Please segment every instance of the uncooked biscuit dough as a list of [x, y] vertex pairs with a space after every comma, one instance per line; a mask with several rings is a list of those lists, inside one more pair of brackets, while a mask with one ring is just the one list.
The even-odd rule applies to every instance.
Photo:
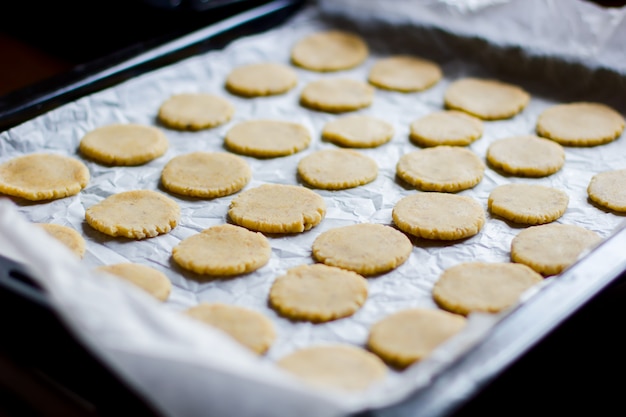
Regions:
[[398, 177], [422, 191], [456, 192], [474, 187], [483, 179], [485, 164], [475, 153], [468, 149], [454, 146], [438, 146], [410, 152], [401, 156], [396, 166], [396, 172]]
[[563, 166], [565, 162], [565, 151], [561, 145], [551, 140], [532, 135], [524, 135], [505, 138], [497, 140], [490, 144], [487, 150], [486, 159], [493, 167], [511, 175], [527, 177], [541, 177], [550, 175], [560, 170]]
[[365, 303], [368, 293], [368, 285], [366, 279], [355, 272], [323, 264], [300, 265], [290, 269], [274, 281], [269, 294], [269, 303], [279, 314], [290, 319], [308, 321], [316, 323], [325, 322], [351, 316]]
[[479, 203], [471, 197], [452, 194], [430, 192], [413, 194], [405, 197], [398, 201], [391, 212], [393, 220], [400, 230], [412, 235], [426, 239], [439, 240], [455, 240], [467, 238], [476, 235], [481, 229], [485, 222], [485, 212]]
[[262, 158], [269, 158], [290, 155], [298, 152], [308, 147], [311, 140], [310, 134], [306, 127], [298, 123], [275, 120], [250, 120], [238, 123], [234, 126], [226, 133], [225, 140], [225, 145], [230, 150], [245, 155]]
[[514, 263], [465, 262], [446, 269], [435, 283], [432, 290], [433, 299], [440, 307], [448, 311], [466, 316], [474, 312], [497, 313], [509, 308], [516, 304], [523, 293], [543, 280], [543, 276], [526, 265]]
[[234, 113], [235, 109], [233, 105], [226, 99], [212, 94], [202, 93], [180, 93], [172, 96], [163, 102], [158, 111], [158, 118], [161, 123], [168, 127], [173, 129], [194, 131], [216, 127], [229, 121]]
[[367, 342], [367, 347], [391, 366], [402, 369], [430, 355], [436, 348], [461, 331], [465, 327], [467, 319], [460, 315], [441, 310], [418, 308], [399, 311], [384, 318], [373, 325], [370, 330]]
[[132, 239], [144, 239], [167, 233], [177, 226], [180, 216], [180, 208], [176, 202], [168, 197], [158, 192], [150, 190], [132, 190], [114, 194], [85, 210], [85, 218], [87, 223], [96, 230], [113, 237], [126, 237]]
[[172, 259], [183, 268], [199, 274], [218, 276], [232, 276], [252, 272], [267, 264], [271, 256], [271, 245], [265, 236], [260, 233], [250, 231], [242, 227], [229, 224], [223, 224], [210, 227], [181, 241], [172, 251]]
[[515, 223], [530, 225], [535, 225], [548, 223], [556, 220], [564, 214], [569, 204], [569, 197], [567, 193], [558, 189], [537, 184], [530, 184], [515, 183], [501, 185], [493, 189], [489, 195], [488, 200], [488, 208], [491, 213]]
[[619, 212], [626, 212], [626, 168], [620, 170], [606, 171], [594, 175], [591, 179], [588, 185], [587, 190], [588, 195], [591, 200], [600, 206], [606, 208]]
[[302, 91], [300, 97], [300, 103], [304, 106], [313, 109], [333, 113], [352, 111], [370, 106], [373, 100], [374, 94], [374, 89], [372, 86], [360, 81], [347, 78], [326, 78], [313, 81], [306, 85]]
[[300, 233], [315, 227], [322, 221], [326, 213], [326, 205], [324, 199], [318, 194], [313, 191], [301, 186], [278, 184], [266, 184], [243, 191], [232, 200], [227, 213], [233, 222], [248, 229], [268, 233]]
[[381, 119], [368, 115], [362, 115], [358, 114], [339, 117], [329, 122], [323, 127], [322, 134], [322, 138], [337, 145], [346, 147], [357, 148], [371, 148], [379, 146], [390, 141], [394, 134], [394, 127], [389, 123]]
[[165, 274], [160, 271], [149, 266], [135, 263], [120, 263], [116, 264], [99, 266], [95, 269], [97, 270], [109, 273], [123, 279], [140, 288], [155, 298], [160, 301], [166, 301], [170, 295], [172, 286], [170, 281]]
[[448, 110], [431, 113], [416, 120], [410, 126], [410, 139], [416, 144], [423, 147], [429, 147], [445, 145], [450, 146], [467, 146], [481, 137], [483, 133], [483, 122], [479, 119], [466, 113], [454, 110]]
[[224, 152], [206, 152], [198, 151], [173, 157], [164, 167], [161, 173], [161, 182], [168, 191], [182, 195], [201, 198], [216, 198], [232, 194], [241, 190], [251, 179], [251, 170], [247, 162], [239, 156]]
[[291, 51], [291, 56], [292, 62], [296, 65], [309, 70], [321, 72], [343, 70], [353, 68], [365, 61], [369, 54], [369, 49], [364, 39], [357, 34], [339, 30], [329, 30], [322, 32], [314, 33], [296, 42]]
[[408, 237], [401, 232], [389, 226], [378, 224], [363, 223], [329, 229], [318, 236], [314, 241], [312, 247], [312, 254], [315, 260], [329, 265], [351, 270], [364, 275], [372, 275], [387, 272], [403, 264], [410, 256], [413, 246]]
[[293, 69], [283, 64], [267, 62], [241, 66], [234, 69], [228, 74], [226, 81], [226, 88], [231, 92], [235, 94], [247, 97], [267, 96], [281, 94], [286, 92], [296, 86], [297, 82], [297, 75]]
[[83, 258], [86, 248], [86, 243], [81, 234], [74, 229], [67, 226], [49, 223], [36, 223], [36, 225], [42, 228], [50, 235], [59, 241], [67, 247], [80, 258]]
[[530, 100], [530, 94], [518, 86], [492, 79], [481, 79], [468, 77], [453, 82], [449, 85], [444, 94], [444, 101], [447, 108], [463, 111], [485, 120], [493, 120], [510, 118], [521, 112], [527, 105]]
[[338, 190], [356, 187], [362, 185], [369, 183], [375, 180], [378, 174], [378, 166], [375, 160], [368, 156], [351, 149], [326, 149], [311, 153], [300, 160], [297, 166], [297, 171], [303, 181], [312, 186], [317, 188], [331, 190]]
[[615, 140], [622, 134], [625, 124], [624, 117], [612, 108], [601, 103], [583, 102], [572, 103], [555, 105], [543, 111], [538, 117], [536, 128], [538, 135], [555, 141], [565, 146], [578, 146], [583, 147], [601, 145]]
[[553, 224], [532, 226], [520, 232], [511, 242], [511, 258], [513, 262], [525, 264], [544, 276], [549, 276], [558, 274], [577, 261], [580, 255], [585, 251], [601, 241], [601, 237], [597, 233], [577, 225]]
[[36, 153], [16, 157], [5, 162], [0, 165], [0, 193], [33, 201], [55, 200], [78, 194], [88, 183], [90, 179], [90, 173], [85, 164], [78, 160], [70, 157], [60, 155], [43, 153]]
[[435, 85], [443, 76], [440, 66], [434, 62], [426, 59], [408, 55], [397, 55], [378, 60], [372, 67], [368, 76], [368, 81], [372, 84], [380, 88], [403, 92], [413, 92], [425, 90]]

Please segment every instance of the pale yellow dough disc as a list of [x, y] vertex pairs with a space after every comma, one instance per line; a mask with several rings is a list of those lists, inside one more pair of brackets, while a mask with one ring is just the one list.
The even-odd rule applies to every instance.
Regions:
[[326, 205], [324, 199], [317, 193], [301, 186], [278, 184], [265, 184], [244, 191], [233, 199], [228, 210], [228, 215], [233, 222], [248, 229], [268, 233], [300, 233], [319, 225], [326, 213]]
[[347, 78], [328, 78], [313, 81], [306, 85], [301, 93], [300, 102], [303, 106], [322, 111], [334, 113], [353, 111], [370, 106], [373, 100], [374, 94], [374, 88], [363, 82]]
[[234, 113], [235, 109], [233, 105], [226, 99], [215, 95], [204, 93], [180, 93], [172, 96], [163, 102], [158, 111], [158, 118], [161, 123], [168, 127], [173, 129], [194, 131], [216, 127], [229, 121]]
[[387, 272], [403, 264], [409, 257], [413, 248], [412, 244], [408, 237], [398, 230], [386, 225], [362, 223], [330, 229], [319, 235], [314, 241], [312, 247], [312, 254], [314, 259], [325, 264], [351, 270], [364, 275], [372, 275]]
[[321, 72], [343, 70], [353, 68], [365, 61], [369, 54], [369, 49], [364, 39], [357, 34], [339, 30], [327, 30], [329, 31], [320, 32], [309, 35], [295, 43], [291, 51], [291, 56], [292, 62], [296, 65], [309, 70]]
[[135, 263], [120, 263], [116, 264], [100, 266], [95, 269], [112, 274], [127, 281], [140, 288], [160, 301], [166, 301], [170, 295], [172, 286], [170, 281], [164, 273], [149, 266]]
[[444, 101], [447, 108], [463, 111], [485, 120], [493, 120], [510, 118], [521, 112], [527, 105], [530, 100], [530, 94], [518, 86], [492, 79], [481, 79], [468, 77], [452, 82], [444, 93]]
[[368, 80], [370, 83], [380, 88], [404, 92], [412, 92], [421, 91], [429, 88], [436, 84], [443, 76], [442, 71], [439, 65], [432, 61], [414, 56], [404, 55], [398, 55], [378, 60], [372, 67], [369, 73]]
[[302, 125], [298, 123], [275, 120], [250, 120], [238, 123], [234, 126], [226, 133], [225, 140], [225, 145], [230, 150], [245, 155], [262, 158], [269, 158], [290, 155], [298, 152], [308, 147], [311, 140], [310, 132]]
[[67, 247], [81, 259], [83, 257], [86, 249], [86, 244], [85, 240], [81, 234], [75, 230], [67, 226], [49, 223], [36, 223], [36, 225], [42, 228], [49, 234]]
[[267, 264], [271, 256], [271, 245], [265, 236], [260, 233], [250, 231], [242, 227], [229, 224], [211, 226], [201, 232], [186, 238], [172, 249], [172, 259], [183, 268], [199, 274], [218, 276], [230, 276], [248, 273], [256, 270]]
[[527, 177], [541, 177], [550, 175], [560, 170], [563, 166], [565, 162], [565, 153], [563, 147], [559, 144], [553, 141], [533, 135], [525, 135], [505, 138], [497, 140], [490, 144], [487, 150], [486, 159], [493, 167], [511, 175]]
[[445, 145], [450, 146], [467, 146], [481, 137], [483, 133], [483, 122], [477, 118], [460, 111], [452, 110], [431, 113], [416, 120], [410, 126], [410, 139], [416, 144], [423, 147], [429, 147]]
[[375, 117], [368, 115], [347, 115], [335, 119], [329, 122], [323, 127], [322, 134], [322, 138], [335, 144], [341, 146], [355, 148], [371, 148], [379, 146], [390, 141], [394, 134], [394, 127], [390, 123]]
[[384, 318], [373, 325], [370, 330], [367, 342], [367, 347], [391, 366], [402, 369], [428, 356], [432, 351], [462, 330], [466, 324], [466, 318], [460, 315], [441, 310], [418, 308], [399, 311]]
[[319, 388], [334, 389], [348, 391], [359, 391], [364, 390], [376, 383], [384, 380], [388, 373], [388, 368], [377, 356], [363, 349], [353, 346], [352, 345], [320, 345], [303, 348], [283, 357], [276, 364], [281, 368], [300, 378], [305, 382]]
[[300, 160], [297, 166], [297, 171], [303, 181], [312, 186], [318, 188], [332, 190], [338, 190], [356, 187], [362, 185], [369, 183], [375, 180], [378, 174], [378, 166], [375, 160], [368, 156], [351, 149], [327, 149], [314, 152], [306, 156]]
[[601, 103], [583, 102], [555, 105], [543, 111], [538, 117], [536, 128], [538, 135], [548, 138], [565, 146], [579, 146], [583, 147], [601, 145], [617, 139], [623, 132], [625, 125], [624, 117], [612, 108]]
[[90, 173], [85, 164], [78, 160], [70, 157], [52, 154], [36, 153], [13, 158], [0, 165], [0, 193], [33, 201], [54, 200], [78, 194], [88, 183], [90, 179]]
[[560, 224], [544, 224], [546, 225], [532, 226], [522, 231], [511, 241], [511, 258], [513, 262], [525, 264], [544, 276], [556, 275], [577, 261], [578, 257], [585, 251], [601, 241], [601, 237], [597, 233], [580, 226]]
[[569, 197], [567, 193], [558, 189], [537, 184], [516, 184], [505, 184], [497, 187], [492, 190], [488, 198], [488, 208], [491, 213], [515, 223], [530, 225], [535, 225], [549, 223], [558, 219], [565, 213], [569, 203]]
[[485, 168], [483, 161], [471, 150], [454, 146], [439, 146], [410, 152], [401, 156], [396, 166], [396, 172], [398, 177], [422, 191], [456, 192], [474, 187], [482, 180]]
[[176, 202], [168, 197], [158, 192], [150, 190], [132, 190], [111, 195], [100, 202], [86, 209], [85, 214], [86, 222], [93, 228], [105, 234], [115, 237], [126, 237], [132, 239], [141, 239], [153, 237], [170, 232], [177, 225], [180, 215], [180, 208]]
[[455, 240], [467, 238], [476, 235], [481, 229], [485, 222], [485, 212], [479, 203], [471, 197], [451, 194], [429, 192], [431, 193], [419, 193], [407, 196], [398, 201], [391, 212], [393, 220], [400, 230], [412, 235], [426, 239], [439, 240]]
[[216, 198], [232, 194], [239, 191], [248, 184], [251, 178], [251, 170], [247, 162], [239, 156], [223, 152], [206, 152], [198, 151], [173, 157], [164, 167], [161, 174], [161, 182], [168, 191], [183, 195], [202, 198]]
[[245, 65], [234, 69], [228, 74], [226, 81], [226, 88], [232, 93], [247, 97], [267, 96], [285, 93], [297, 85], [297, 76], [294, 70], [286, 65], [267, 62], [269, 63], [261, 63]]
[[453, 313], [468, 315], [473, 312], [498, 313], [516, 304], [524, 292], [543, 280], [543, 276], [527, 266], [519, 263], [502, 263], [466, 262], [447, 269], [442, 273], [432, 289], [432, 295], [435, 302], [442, 308]]
[[308, 321], [316, 323], [326, 322], [353, 315], [365, 303], [368, 293], [368, 286], [365, 278], [354, 272], [323, 264], [300, 265], [290, 269], [274, 281], [269, 294], [269, 303], [279, 314], [290, 319]]
[[184, 313], [193, 318], [222, 331], [231, 337], [243, 346], [260, 355], [265, 354], [274, 342], [276, 338], [276, 333], [274, 325], [272, 321], [261, 313], [248, 308], [220, 303], [202, 303], [186, 310]]
[[602, 172], [594, 175], [591, 179], [587, 188], [587, 192], [590, 199], [597, 204], [603, 207], [619, 212], [626, 212], [626, 169], [617, 170]]

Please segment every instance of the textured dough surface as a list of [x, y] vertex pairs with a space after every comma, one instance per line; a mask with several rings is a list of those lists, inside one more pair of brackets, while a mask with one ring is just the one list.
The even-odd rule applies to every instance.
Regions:
[[513, 183], [514, 184], [505, 184], [497, 187], [492, 190], [488, 198], [488, 208], [491, 213], [513, 222], [522, 224], [535, 225], [548, 223], [556, 220], [564, 214], [569, 204], [569, 197], [567, 193], [558, 189], [537, 184], [533, 184]]
[[453, 146], [467, 146], [481, 137], [483, 133], [483, 123], [481, 119], [475, 117], [460, 111], [452, 110], [445, 110], [428, 114], [414, 121], [410, 126], [410, 139], [419, 146], [425, 147], [442, 146], [440, 145]]
[[306, 156], [300, 160], [297, 166], [297, 171], [300, 176], [305, 182], [314, 187], [322, 189], [337, 190], [351, 188], [366, 184], [375, 180], [378, 174], [378, 166], [375, 160], [366, 155], [350, 149], [327, 149], [314, 152]]
[[442, 78], [443, 74], [439, 65], [433, 61], [409, 55], [397, 55], [378, 60], [372, 67], [368, 76], [368, 81], [372, 84], [380, 88], [403, 92], [413, 92], [425, 90], [435, 85]]
[[203, 93], [180, 93], [172, 96], [163, 102], [158, 111], [158, 118], [161, 123], [170, 128], [174, 129], [195, 131], [215, 127], [225, 123], [229, 121], [234, 113], [235, 109], [233, 105], [226, 99], [215, 95]]
[[265, 62], [263, 63], [251, 64], [238, 67], [232, 70], [228, 75], [226, 79], [226, 88], [232, 93], [247, 97], [266, 96], [285, 93], [297, 85], [297, 75], [293, 69], [285, 65], [278, 63]]
[[36, 225], [42, 228], [50, 235], [59, 241], [67, 247], [80, 258], [83, 258], [86, 248], [86, 242], [82, 235], [74, 229], [67, 226], [49, 223], [36, 223]]
[[140, 288], [155, 298], [160, 301], [166, 301], [170, 295], [172, 286], [170, 281], [164, 273], [149, 266], [135, 263], [120, 263], [116, 264], [99, 266], [95, 269], [112, 274], [127, 281]]
[[597, 204], [605, 208], [620, 212], [626, 212], [626, 168], [620, 170], [606, 171], [594, 175], [591, 179], [587, 188], [587, 192], [590, 199]]
[[372, 86], [360, 81], [347, 78], [328, 78], [312, 81], [305, 86], [300, 95], [300, 103], [304, 106], [313, 109], [333, 113], [352, 111], [370, 106], [373, 100], [374, 94], [374, 89]]
[[303, 38], [296, 42], [291, 51], [291, 59], [294, 64], [303, 68], [314, 71], [322, 72], [343, 70], [353, 68], [365, 61], [369, 54], [369, 49], [364, 39], [357, 34], [345, 31], [337, 30], [326, 31], [314, 33]]
[[324, 125], [322, 132], [322, 138], [337, 145], [346, 147], [357, 148], [371, 148], [379, 146], [390, 141], [394, 134], [394, 127], [386, 121], [370, 115], [365, 115], [357, 114], [353, 115], [342, 116], [330, 121]]
[[238, 123], [234, 126], [226, 133], [225, 140], [226, 147], [232, 151], [245, 155], [263, 158], [269, 158], [290, 155], [298, 152], [308, 147], [311, 140], [310, 132], [302, 124], [276, 120], [250, 120]]
[[565, 162], [565, 151], [561, 145], [551, 140], [532, 135], [524, 135], [505, 138], [497, 140], [490, 144], [487, 150], [486, 159], [493, 167], [511, 175], [527, 177], [541, 177], [550, 175], [560, 170], [563, 166]]

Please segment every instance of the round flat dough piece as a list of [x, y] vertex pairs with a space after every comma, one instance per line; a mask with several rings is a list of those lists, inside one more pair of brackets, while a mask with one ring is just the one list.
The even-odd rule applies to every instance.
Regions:
[[617, 139], [623, 132], [625, 125], [624, 117], [612, 108], [601, 103], [583, 102], [555, 105], [543, 111], [538, 117], [536, 128], [538, 135], [555, 141], [565, 146], [578, 146], [583, 147], [601, 145]]
[[388, 316], [377, 322], [371, 327], [367, 342], [367, 347], [391, 366], [402, 369], [428, 356], [432, 351], [462, 330], [466, 324], [467, 319], [460, 315], [441, 310], [418, 308], [414, 308], [397, 312]]
[[435, 283], [432, 290], [433, 299], [440, 307], [448, 311], [466, 316], [473, 312], [498, 313], [516, 304], [519, 300], [523, 292], [542, 281], [544, 277], [528, 266], [517, 263], [501, 263], [467, 262], [446, 269]]
[[485, 212], [479, 203], [471, 197], [442, 193], [419, 193], [404, 197], [396, 203], [392, 211], [393, 220], [400, 230], [412, 235], [426, 239], [437, 240], [455, 240], [467, 238], [476, 235], [481, 229], [485, 222]]
[[626, 169], [617, 170], [602, 172], [594, 175], [591, 179], [587, 188], [587, 192], [590, 199], [597, 204], [603, 207], [619, 212], [626, 212]]
[[40, 153], [14, 157], [0, 165], [0, 193], [33, 201], [55, 200], [78, 194], [88, 183], [90, 179], [90, 173], [85, 164], [76, 159], [60, 155]]
[[180, 216], [180, 208], [176, 202], [168, 197], [158, 192], [150, 190], [132, 190], [111, 195], [100, 202], [86, 209], [85, 214], [86, 222], [94, 229], [113, 237], [126, 237], [132, 239], [144, 239], [167, 233], [177, 226]]
[[309, 35], [298, 41], [293, 47], [291, 51], [291, 56], [292, 62], [296, 65], [309, 70], [321, 72], [338, 71], [353, 68], [365, 61], [369, 54], [369, 49], [364, 39], [357, 34], [339, 30], [327, 30], [329, 31], [320, 32]]
[[553, 141], [533, 135], [525, 135], [505, 138], [497, 140], [490, 144], [487, 150], [486, 159], [493, 167], [511, 175], [527, 177], [542, 177], [550, 175], [560, 170], [563, 166], [565, 162], [565, 153], [563, 147], [559, 144]]
[[86, 248], [86, 242], [82, 235], [74, 229], [67, 226], [49, 223], [36, 223], [36, 225], [42, 228], [49, 234], [67, 247], [80, 258], [83, 258]]
[[366, 301], [368, 293], [368, 286], [365, 278], [354, 272], [322, 264], [311, 264], [292, 268], [285, 274], [276, 278], [270, 290], [269, 297], [270, 306], [283, 316], [295, 320], [309, 321], [315, 323], [326, 322], [353, 315]]
[[454, 146], [439, 146], [410, 152], [401, 156], [396, 166], [396, 172], [398, 177], [422, 191], [456, 192], [474, 187], [482, 180], [485, 168], [483, 161], [471, 150]]
[[333, 113], [337, 113], [357, 110], [371, 105], [374, 95], [374, 88], [363, 82], [346, 78], [327, 78], [313, 81], [306, 85], [301, 93], [300, 102], [303, 106], [313, 109]]
[[569, 203], [569, 197], [567, 193], [558, 189], [537, 184], [504, 184], [493, 189], [488, 198], [488, 208], [491, 213], [515, 223], [530, 225], [535, 225], [549, 223], [558, 219], [565, 213]]
[[511, 118], [522, 111], [527, 105], [530, 100], [530, 94], [518, 86], [491, 79], [479, 79], [469, 77], [452, 82], [444, 93], [444, 101], [447, 108], [463, 111], [485, 120], [494, 120]]
[[408, 237], [401, 232], [389, 226], [378, 224], [363, 223], [329, 229], [315, 239], [312, 246], [312, 254], [314, 259], [325, 264], [354, 271], [363, 275], [372, 275], [387, 272], [403, 264], [410, 256], [413, 246]]
[[317, 193], [301, 186], [278, 184], [264, 184], [244, 191], [233, 199], [228, 210], [228, 215], [233, 222], [248, 229], [268, 233], [300, 233], [319, 225], [326, 213], [326, 205], [324, 199]]
[[261, 63], [245, 65], [234, 69], [228, 74], [226, 81], [226, 88], [231, 92], [235, 94], [247, 97], [266, 96], [281, 94], [286, 92], [296, 86], [297, 82], [297, 75], [293, 69], [283, 64], [267, 62], [268, 63]]
[[520, 232], [511, 242], [511, 258], [513, 262], [525, 264], [544, 276], [556, 275], [577, 261], [578, 257], [585, 251], [602, 240], [598, 234], [581, 226], [560, 224], [546, 224], [530, 227]]
[[172, 251], [172, 259], [183, 268], [199, 274], [218, 276], [229, 276], [243, 274], [254, 271], [267, 264], [271, 256], [271, 245], [265, 236], [260, 233], [250, 231], [242, 227], [229, 224], [223, 224], [210, 227], [181, 241]]
[[201, 322], [218, 329], [227, 334], [243, 346], [260, 355], [265, 354], [274, 342], [276, 338], [276, 333], [273, 322], [261, 313], [247, 308], [220, 303], [201, 303], [184, 311], [183, 313]]
[[368, 81], [377, 87], [385, 89], [403, 92], [412, 92], [421, 91], [429, 88], [439, 82], [443, 75], [442, 71], [439, 65], [432, 61], [414, 56], [404, 55], [397, 55], [378, 60], [372, 67], [368, 76]]
[[164, 167], [161, 174], [161, 182], [168, 191], [182, 195], [201, 198], [216, 198], [232, 194], [239, 191], [248, 184], [251, 178], [251, 170], [247, 162], [240, 157], [229, 153], [197, 151], [172, 158]]
[[160, 301], [166, 301], [170, 295], [172, 286], [170, 281], [164, 273], [149, 266], [135, 263], [120, 263], [116, 264], [99, 266], [97, 270], [109, 273], [123, 279], [140, 288], [155, 298]]
[[375, 160], [368, 156], [351, 149], [327, 149], [314, 152], [306, 156], [300, 160], [297, 166], [297, 171], [300, 176], [305, 182], [313, 187], [330, 190], [338, 190], [356, 187], [362, 185], [372, 182], [377, 178], [378, 172], [378, 166]]
[[180, 93], [172, 96], [162, 103], [158, 112], [158, 118], [161, 123], [170, 128], [180, 130], [186, 130], [195, 131], [215, 127], [225, 123], [229, 121], [234, 113], [235, 108], [229, 101], [224, 98], [215, 95], [203, 93]]
[[226, 133], [225, 140], [225, 144], [229, 150], [245, 155], [262, 158], [269, 158], [290, 155], [298, 152], [308, 147], [311, 140], [310, 132], [302, 124], [275, 120], [251, 120], [242, 122], [234, 126]]
[[300, 378], [305, 382], [320, 388], [325, 388], [349, 391], [356, 391], [365, 390], [373, 384], [383, 381], [388, 373], [388, 368], [379, 357], [363, 349], [353, 346], [336, 344], [338, 345], [320, 345], [303, 348], [283, 357], [276, 364], [281, 368]]
[[483, 123], [480, 119], [462, 112], [454, 110], [446, 110], [432, 113], [418, 119], [413, 122], [410, 126], [410, 137], [411, 141], [419, 146], [426, 147], [431, 147], [444, 145], [449, 146], [467, 146], [481, 137], [483, 133]]
[[355, 148], [371, 148], [379, 146], [388, 142], [392, 139], [395, 131], [393, 125], [381, 119], [368, 115], [347, 115], [335, 119], [329, 122], [323, 127], [322, 134], [323, 139], [340, 146]]

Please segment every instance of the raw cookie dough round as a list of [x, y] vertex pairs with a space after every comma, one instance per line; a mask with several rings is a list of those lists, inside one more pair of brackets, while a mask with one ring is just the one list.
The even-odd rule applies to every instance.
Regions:
[[374, 88], [363, 82], [346, 78], [328, 78], [313, 81], [306, 85], [301, 93], [300, 102], [303, 106], [313, 109], [327, 112], [336, 113], [352, 111], [370, 106], [373, 100], [374, 94]]
[[388, 368], [377, 356], [363, 349], [348, 345], [321, 345], [303, 348], [281, 358], [277, 363], [279, 367], [293, 374], [308, 383], [318, 387], [354, 391], [365, 390], [373, 384], [384, 380], [388, 373]]
[[515, 223], [530, 225], [535, 225], [549, 223], [558, 219], [565, 213], [569, 203], [569, 197], [567, 193], [558, 189], [537, 184], [528, 184], [514, 183], [501, 185], [493, 189], [488, 198], [488, 208], [491, 213]]
[[439, 146], [410, 152], [401, 156], [396, 166], [396, 172], [399, 178], [423, 191], [456, 192], [474, 187], [482, 180], [485, 168], [483, 161], [471, 150], [454, 146]]
[[302, 186], [279, 184], [265, 184], [242, 192], [232, 200], [228, 211], [228, 215], [234, 223], [252, 230], [268, 233], [300, 233], [319, 225], [326, 213], [326, 205], [324, 199], [318, 194]]
[[300, 265], [290, 269], [283, 275], [276, 278], [269, 292], [269, 300], [270, 306], [283, 316], [295, 320], [309, 321], [315, 323], [326, 322], [353, 315], [366, 301], [368, 293], [368, 285], [366, 279], [355, 272], [323, 264]]
[[511, 118], [523, 110], [527, 105], [530, 99], [530, 94], [518, 86], [492, 79], [481, 79], [468, 77], [452, 82], [444, 93], [444, 101], [447, 108], [463, 111], [485, 120], [494, 120]]
[[184, 313], [193, 318], [218, 329], [224, 332], [245, 347], [258, 354], [261, 355], [267, 352], [276, 339], [276, 334], [273, 322], [261, 313], [247, 308], [219, 303], [201, 303], [184, 311]]
[[592, 177], [588, 185], [587, 190], [588, 195], [591, 200], [600, 206], [606, 208], [619, 212], [626, 212], [626, 169], [607, 171], [596, 174]]
[[467, 146], [482, 136], [483, 132], [483, 123], [480, 119], [460, 111], [452, 110], [445, 110], [431, 113], [416, 120], [410, 125], [410, 138], [412, 142], [419, 146], [426, 147], [431, 147], [444, 145], [449, 146]]
[[325, 264], [350, 270], [363, 275], [372, 275], [387, 272], [403, 264], [410, 256], [413, 246], [408, 237], [398, 230], [386, 225], [362, 223], [330, 229], [319, 235], [314, 241], [312, 247], [312, 254], [314, 259]]
[[365, 61], [369, 54], [369, 50], [365, 40], [357, 34], [339, 30], [330, 30], [311, 34], [296, 42], [291, 51], [291, 56], [292, 62], [296, 65], [309, 70], [321, 72], [343, 70], [353, 68]]
[[150, 190], [133, 190], [114, 194], [85, 210], [85, 218], [87, 223], [96, 230], [113, 237], [126, 237], [132, 239], [142, 239], [152, 237], [170, 232], [177, 225], [180, 215], [180, 208], [176, 202], [168, 197], [158, 192]]
[[394, 134], [394, 127], [389, 123], [381, 119], [368, 115], [362, 115], [358, 114], [339, 117], [329, 122], [323, 127], [322, 134], [323, 139], [340, 146], [355, 148], [371, 148], [379, 146], [390, 141]]
[[408, 55], [397, 55], [378, 60], [371, 68], [368, 77], [368, 81], [373, 85], [385, 89], [403, 92], [412, 92], [421, 91], [429, 88], [436, 84], [443, 76], [440, 66], [434, 62], [426, 59]]
[[112, 274], [129, 282], [140, 288], [160, 301], [166, 301], [170, 295], [172, 286], [170, 281], [164, 273], [149, 266], [135, 263], [120, 263], [116, 264], [99, 266], [95, 269]]
[[67, 247], [81, 259], [83, 257], [86, 249], [86, 244], [85, 240], [81, 234], [75, 230], [67, 226], [49, 223], [36, 223], [36, 225], [42, 228], [50, 235], [59, 241]]
[[580, 226], [560, 224], [544, 224], [546, 225], [533, 226], [521, 231], [511, 242], [511, 258], [513, 262], [525, 264], [544, 276], [556, 275], [577, 261], [578, 257], [585, 251], [602, 240], [597, 233]]
[[615, 140], [622, 134], [625, 124], [624, 117], [612, 108], [601, 103], [583, 102], [576, 102], [572, 103], [555, 105], [543, 111], [538, 117], [536, 128], [538, 135], [552, 140], [565, 146], [578, 146], [583, 147], [601, 145]]
[[503, 263], [465, 262], [447, 269], [443, 272], [433, 286], [432, 295], [435, 302], [442, 308], [448, 311], [466, 316], [473, 312], [498, 313], [516, 304], [519, 300], [523, 292], [542, 281], [544, 277], [528, 266], [517, 263]]
[[399, 311], [384, 318], [373, 325], [370, 330], [367, 342], [367, 347], [391, 366], [402, 369], [426, 357], [440, 345], [462, 330], [466, 324], [466, 317], [441, 310], [418, 308]]
[[565, 153], [563, 147], [559, 144], [551, 140], [532, 135], [525, 135], [505, 138], [497, 140], [490, 144], [487, 150], [486, 159], [493, 167], [511, 175], [527, 177], [541, 177], [550, 175], [560, 170], [563, 166], [565, 162]]
[[285, 93], [297, 85], [297, 75], [293, 69], [283, 64], [267, 62], [241, 66], [234, 69], [228, 74], [226, 81], [226, 88], [231, 92], [235, 94], [247, 97], [266, 96]]
[[308, 147], [311, 141], [311, 137], [308, 130], [302, 125], [298, 123], [275, 120], [251, 120], [238, 123], [234, 126], [226, 133], [225, 140], [225, 145], [230, 150], [245, 155], [262, 158], [269, 158], [290, 155], [298, 152]]
[[338, 190], [352, 188], [369, 183], [375, 180], [378, 174], [378, 166], [375, 160], [368, 156], [351, 149], [327, 149], [314, 152], [306, 156], [300, 160], [297, 166], [297, 171], [303, 181], [312, 186], [317, 188], [331, 190]]
[[173, 129], [195, 131], [215, 127], [229, 121], [234, 113], [234, 106], [226, 99], [215, 95], [204, 93], [180, 93], [172, 96], [161, 104], [158, 113], [158, 119], [166, 126]]
[[243, 274], [254, 271], [267, 264], [271, 256], [271, 245], [265, 236], [260, 233], [250, 231], [242, 227], [229, 224], [211, 226], [196, 234], [182, 240], [172, 251], [172, 259], [183, 268], [199, 274], [218, 276], [229, 276]]
[[5, 162], [0, 165], [0, 193], [33, 201], [54, 200], [78, 194], [88, 183], [90, 179], [89, 169], [79, 160], [66, 156], [42, 153], [36, 153], [16, 157]]
[[216, 198], [232, 194], [239, 191], [248, 184], [251, 178], [251, 170], [247, 162], [241, 157], [225, 152], [207, 152], [197, 151], [191, 153], [180, 155], [173, 158], [165, 165], [161, 173], [161, 183], [168, 191], [182, 195], [201, 198]]
[[481, 229], [485, 222], [485, 212], [479, 203], [471, 197], [442, 193], [428, 192], [430, 193], [419, 193], [407, 196], [398, 201], [391, 212], [393, 220], [400, 230], [412, 235], [426, 239], [439, 240], [455, 240], [467, 238], [476, 235]]

